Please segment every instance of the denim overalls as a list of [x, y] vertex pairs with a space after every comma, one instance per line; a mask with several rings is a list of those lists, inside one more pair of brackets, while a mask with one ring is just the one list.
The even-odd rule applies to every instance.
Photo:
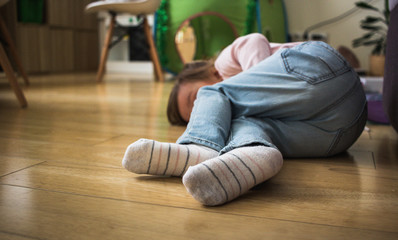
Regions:
[[198, 93], [187, 129], [176, 143], [183, 144], [200, 144], [214, 149], [222, 154], [235, 148], [252, 145], [263, 145], [279, 149], [284, 157], [319, 157], [330, 156], [345, 151], [356, 141], [364, 128], [367, 118], [367, 105], [364, 91], [357, 75], [342, 56], [334, 49], [325, 43], [321, 42], [306, 42], [292, 48], [280, 50], [248, 70], [217, 84], [201, 88]]

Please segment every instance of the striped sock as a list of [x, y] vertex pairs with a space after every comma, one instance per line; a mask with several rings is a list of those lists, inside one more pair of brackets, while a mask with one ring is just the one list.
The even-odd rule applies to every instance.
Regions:
[[217, 156], [218, 152], [212, 149], [199, 145], [183, 145], [172, 143], [163, 143], [152, 140], [144, 139], [140, 139], [129, 146], [126, 151], [122, 163], [122, 165], [129, 171], [140, 174], [166, 175], [177, 176], [182, 176], [190, 165], [192, 166]]
[[261, 183], [277, 174], [281, 168], [283, 163], [283, 159], [281, 153], [277, 150], [273, 148], [262, 146], [256, 146], [252, 147], [244, 147], [235, 149], [221, 156], [205, 161], [200, 164], [189, 168], [183, 178], [183, 182], [189, 193], [197, 200], [203, 204], [211, 206], [223, 204], [236, 198], [244, 193], [254, 186]]

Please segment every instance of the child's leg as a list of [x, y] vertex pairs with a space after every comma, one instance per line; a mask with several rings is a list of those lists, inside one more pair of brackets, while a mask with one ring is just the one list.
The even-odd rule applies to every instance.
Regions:
[[275, 148], [268, 147], [262, 146], [244, 147], [235, 149], [223, 155], [203, 162], [195, 166], [189, 168], [183, 178], [183, 182], [189, 193], [197, 200], [205, 205], [213, 206], [222, 204], [232, 200], [243, 194], [254, 186], [265, 181], [278, 173], [283, 164], [283, 159], [281, 153]]
[[140, 139], [128, 147], [123, 158], [122, 165], [128, 170], [135, 173], [144, 174], [164, 175], [181, 176], [183, 175], [189, 166], [192, 166], [209, 159], [216, 157], [219, 153], [212, 149], [199, 145], [181, 145], [173, 143], [163, 143], [152, 140], [144, 139]]
[[231, 121], [231, 114], [230, 103], [227, 97], [218, 91], [211, 90], [204, 93], [202, 97], [199, 97], [200, 91], [196, 100], [194, 109], [191, 118], [184, 135], [180, 137], [181, 141], [176, 141], [181, 144], [167, 143], [160, 143], [152, 140], [142, 139], [129, 146], [123, 160], [123, 166], [130, 171], [137, 173], [167, 175], [182, 176], [185, 172], [188, 166], [192, 166], [209, 159], [216, 157], [221, 149], [225, 147], [225, 143], [229, 137], [229, 133]]

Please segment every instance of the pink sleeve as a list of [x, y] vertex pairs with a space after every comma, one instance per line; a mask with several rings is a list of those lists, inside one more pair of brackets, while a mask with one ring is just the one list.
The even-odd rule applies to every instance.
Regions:
[[294, 47], [295, 46], [302, 43], [303, 42], [291, 42], [289, 43], [270, 43], [271, 49], [271, 54], [273, 54], [277, 51], [281, 49]]
[[225, 79], [231, 77], [239, 73], [248, 69], [264, 59], [270, 56], [272, 53], [271, 47], [269, 41], [261, 34], [257, 33], [253, 33], [248, 35], [237, 38], [234, 42], [223, 50], [215, 62], [215, 67], [218, 71], [224, 80]]
[[229, 78], [241, 72], [246, 70], [255, 65], [266, 58], [270, 56], [280, 49], [294, 47], [302, 42], [282, 43], [284, 44], [276, 43], [270, 43], [264, 35], [258, 33], [254, 33], [248, 35], [237, 38], [234, 42], [223, 50], [215, 62], [215, 67], [224, 80], [225, 79]]

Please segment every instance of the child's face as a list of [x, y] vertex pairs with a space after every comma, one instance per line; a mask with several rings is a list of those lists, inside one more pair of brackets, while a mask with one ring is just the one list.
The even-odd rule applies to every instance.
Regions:
[[193, 108], [194, 102], [196, 98], [198, 92], [201, 87], [214, 84], [221, 81], [222, 79], [217, 76], [219, 75], [214, 75], [214, 76], [209, 79], [208, 79], [201, 81], [191, 82], [185, 83], [181, 85], [180, 86], [177, 98], [178, 105], [178, 109], [181, 116], [184, 120], [188, 122]]

